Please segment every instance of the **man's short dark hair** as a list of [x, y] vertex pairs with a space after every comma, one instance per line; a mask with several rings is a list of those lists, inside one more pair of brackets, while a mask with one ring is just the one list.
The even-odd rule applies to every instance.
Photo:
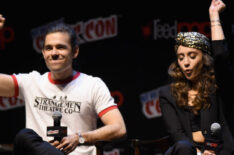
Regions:
[[[46, 36], [51, 33], [62, 32], [68, 33], [70, 37], [70, 41], [72, 49], [74, 50], [76, 46], [78, 47], [77, 35], [76, 34], [74, 30], [71, 26], [64, 23], [58, 23], [60, 24], [53, 25], [48, 28], [44, 35], [44, 41], [45, 41]], [[44, 42], [43, 44], [43, 49], [44, 47]]]

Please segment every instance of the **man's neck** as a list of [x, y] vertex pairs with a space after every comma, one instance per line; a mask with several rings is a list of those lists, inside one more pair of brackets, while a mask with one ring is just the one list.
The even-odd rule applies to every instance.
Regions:
[[69, 69], [71, 70], [67, 70], [62, 72], [51, 72], [51, 78], [54, 80], [62, 80], [72, 77], [75, 73], [76, 75], [76, 71], [72, 70], [74, 69]]

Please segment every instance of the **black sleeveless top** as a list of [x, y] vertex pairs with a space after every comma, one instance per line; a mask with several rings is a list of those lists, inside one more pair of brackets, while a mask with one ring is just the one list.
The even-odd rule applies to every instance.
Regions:
[[198, 114], [194, 114], [191, 107], [186, 107], [186, 108], [189, 113], [189, 118], [191, 125], [192, 132], [201, 131], [200, 122], [200, 111], [198, 111]]

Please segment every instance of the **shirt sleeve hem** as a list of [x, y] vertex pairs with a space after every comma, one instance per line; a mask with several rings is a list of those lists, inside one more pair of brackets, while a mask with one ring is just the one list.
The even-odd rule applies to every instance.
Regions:
[[11, 75], [12, 79], [13, 78], [15, 89], [14, 97], [20, 96], [19, 95], [19, 89], [18, 82], [15, 75]]
[[117, 105], [112, 105], [114, 106], [111, 106], [105, 109], [100, 112], [99, 113], [98, 115], [100, 119], [104, 114], [105, 114], [111, 110], [118, 108]]

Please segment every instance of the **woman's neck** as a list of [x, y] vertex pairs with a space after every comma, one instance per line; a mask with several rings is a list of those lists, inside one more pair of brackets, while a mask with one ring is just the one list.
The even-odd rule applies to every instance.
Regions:
[[193, 102], [195, 99], [198, 93], [198, 91], [194, 90], [189, 90], [188, 93], [188, 106], [194, 106]]

